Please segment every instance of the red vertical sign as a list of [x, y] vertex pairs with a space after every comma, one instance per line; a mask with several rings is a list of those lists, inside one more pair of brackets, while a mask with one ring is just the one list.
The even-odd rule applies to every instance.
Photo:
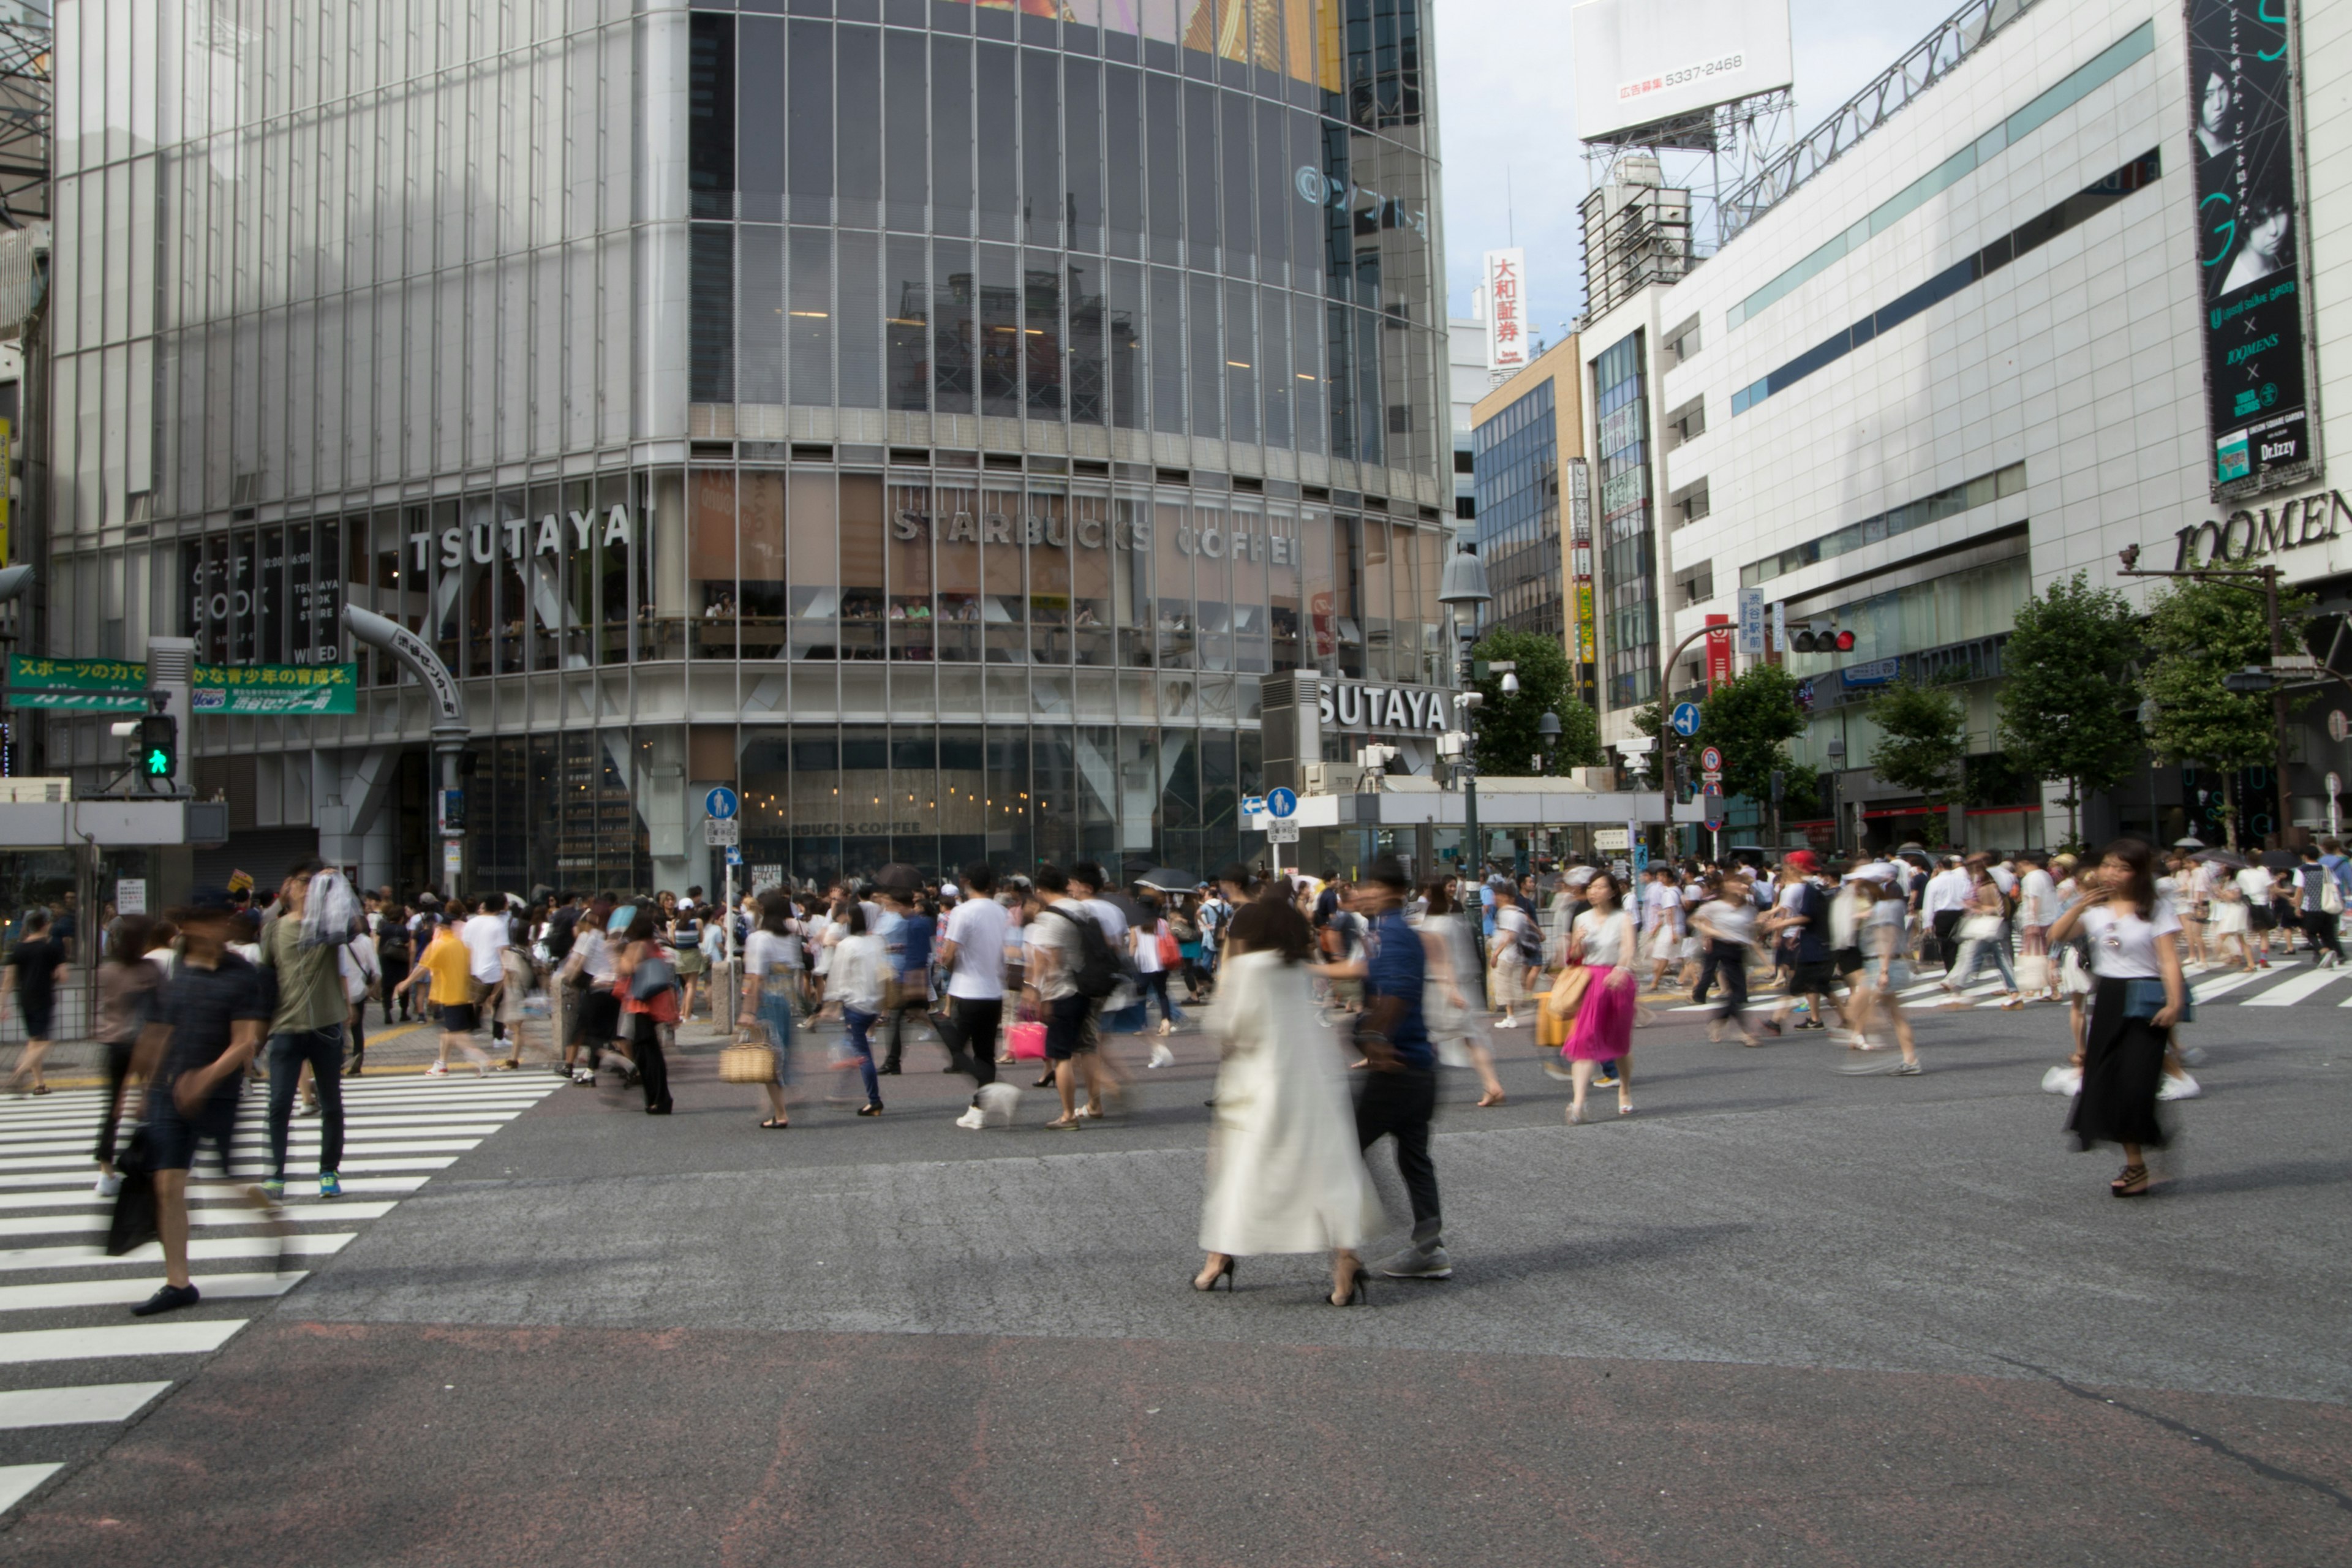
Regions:
[[1722, 631], [1711, 631], [1706, 638], [1706, 684], [1710, 696], [1719, 685], [1729, 683], [1733, 677], [1734, 631], [1731, 616], [1710, 613], [1705, 623], [1710, 627], [1722, 626]]

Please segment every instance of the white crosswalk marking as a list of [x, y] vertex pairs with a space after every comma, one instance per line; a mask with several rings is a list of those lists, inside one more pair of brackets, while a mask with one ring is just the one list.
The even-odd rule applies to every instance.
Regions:
[[172, 1384], [168, 1382], [142, 1382], [17, 1390], [0, 1392], [0, 1430], [88, 1424], [110, 1424], [127, 1420]]
[[2214, 999], [2263, 979], [2269, 978], [2263, 971], [2251, 971], [2231, 974], [2191, 987], [2191, 995], [2196, 1002], [2202, 1003]]
[[[380, 1217], [562, 1083], [555, 1078], [462, 1077], [346, 1081], [344, 1198], [317, 1199], [321, 1120], [298, 1115], [289, 1126], [285, 1237], [269, 1234], [242, 1189], [263, 1173], [268, 1156], [266, 1089], [249, 1085], [240, 1101], [231, 1149], [237, 1182], [200, 1181], [190, 1188], [190, 1267], [202, 1296], [195, 1307], [156, 1320], [131, 1320], [127, 1310], [153, 1293], [162, 1271], [161, 1247], [151, 1242], [116, 1258], [102, 1250], [112, 1202], [94, 1194], [92, 1154], [102, 1095], [80, 1090], [0, 1102], [0, 1432], [126, 1422], [170, 1390], [173, 1381], [129, 1381], [156, 1370], [155, 1358], [196, 1358], [220, 1350], [251, 1320], [227, 1311], [268, 1302], [298, 1286], [310, 1262], [331, 1257], [357, 1238], [355, 1227]], [[36, 1370], [58, 1362], [120, 1362], [125, 1377], [71, 1386], [35, 1386]], [[58, 1463], [0, 1466], [0, 1514], [58, 1474]], [[101, 1379], [113, 1367], [89, 1367]]]
[[2346, 976], [2347, 971], [2332, 970], [2310, 970], [2294, 974], [2258, 994], [2245, 999], [2244, 1005], [2250, 1006], [2288, 1006], [2301, 1001], [2334, 982]]

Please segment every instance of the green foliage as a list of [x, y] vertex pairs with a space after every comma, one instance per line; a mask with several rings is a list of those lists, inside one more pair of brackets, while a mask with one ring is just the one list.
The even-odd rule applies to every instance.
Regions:
[[1724, 791], [1727, 798], [1737, 795], [1769, 805], [1770, 774], [1790, 765], [1787, 742], [1803, 730], [1805, 719], [1795, 700], [1796, 679], [1780, 665], [1759, 664], [1717, 688], [1701, 704], [1701, 725], [1696, 736], [1688, 741], [1675, 738], [1678, 752], [1713, 744], [1724, 754]]
[[1524, 776], [1535, 773], [1534, 761], [1541, 752], [1538, 723], [1545, 710], [1555, 711], [1561, 722], [1561, 735], [1552, 761], [1555, 772], [1599, 764], [1602, 756], [1596, 715], [1574, 693], [1571, 667], [1559, 639], [1525, 631], [1500, 629], [1489, 633], [1473, 650], [1474, 659], [1514, 662], [1519, 691], [1504, 695], [1499, 675], [1476, 683], [1484, 699], [1474, 725], [1476, 766], [1483, 775]]
[[[2141, 685], [2158, 710], [2147, 733], [2152, 747], [2168, 762], [2194, 763], [2232, 779], [2239, 769], [2277, 758], [2272, 703], [2267, 696], [2232, 694], [2222, 686], [2222, 677], [2247, 666], [2268, 663], [2271, 647], [2263, 597], [2258, 584], [2181, 580], [2153, 599], [2142, 637], [2150, 657]], [[2282, 618], [2298, 617], [2311, 604], [2308, 595], [2281, 594]], [[2237, 805], [2233, 792], [2228, 817], [2230, 842], [2236, 843]]]
[[2070, 841], [2079, 837], [2079, 807], [2087, 794], [2111, 787], [2133, 772], [2143, 744], [2136, 713], [2140, 693], [2128, 668], [2139, 643], [2137, 619], [2119, 592], [2090, 586], [2085, 573], [2057, 581], [2020, 607], [2003, 655], [2004, 680], [1998, 704], [2000, 735], [2007, 759], [2034, 779], [2064, 784]]
[[1958, 785], [1965, 754], [1965, 705], [1958, 694], [1939, 684], [1922, 684], [1906, 676], [1886, 688], [1868, 704], [1867, 715], [1884, 734], [1869, 763], [1881, 780], [1894, 787], [1921, 794], [1929, 805], [1931, 820]]
[[1821, 818], [1826, 812], [1820, 771], [1808, 764], [1791, 762], [1783, 768], [1784, 781], [1782, 816], [1784, 820], [1804, 821]]

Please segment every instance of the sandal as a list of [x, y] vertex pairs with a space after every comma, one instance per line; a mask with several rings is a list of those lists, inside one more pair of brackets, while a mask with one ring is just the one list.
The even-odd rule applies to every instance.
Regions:
[[1076, 1116], [1055, 1119], [1045, 1124], [1046, 1131], [1074, 1131], [1082, 1130], [1084, 1123]]
[[1482, 1096], [1475, 1103], [1476, 1108], [1490, 1108], [1503, 1106], [1507, 1101], [1504, 1092], [1498, 1089]]
[[789, 1126], [789, 1121], [774, 1119], [767, 1119], [760, 1121], [758, 1125], [764, 1130], [786, 1130]]
[[2126, 1165], [2120, 1174], [2111, 1184], [2111, 1194], [2118, 1199], [2147, 1195], [2151, 1189], [2148, 1172], [2145, 1163], [2131, 1163]]

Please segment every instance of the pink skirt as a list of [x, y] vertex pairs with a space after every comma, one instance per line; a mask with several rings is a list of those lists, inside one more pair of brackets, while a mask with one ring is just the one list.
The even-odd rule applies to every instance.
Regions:
[[1587, 986], [1562, 1054], [1569, 1059], [1596, 1061], [1615, 1059], [1629, 1054], [1638, 985], [1633, 972], [1622, 966], [1601, 970]]

